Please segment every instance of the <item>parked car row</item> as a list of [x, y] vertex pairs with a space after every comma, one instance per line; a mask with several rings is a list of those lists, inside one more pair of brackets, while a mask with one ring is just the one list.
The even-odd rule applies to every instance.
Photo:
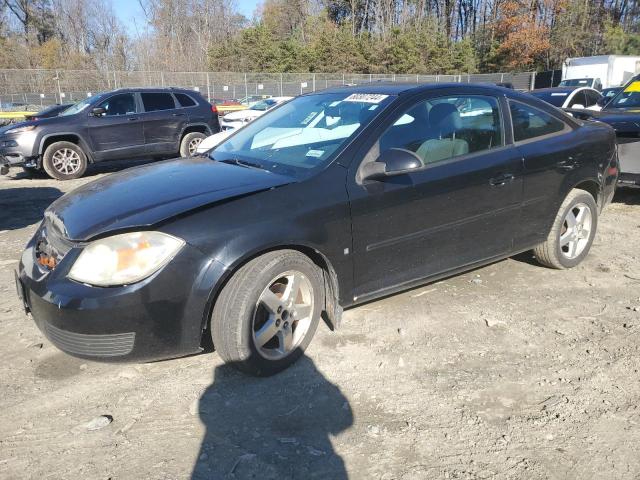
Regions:
[[[22, 255], [15, 283], [24, 307], [51, 342], [72, 355], [106, 361], [142, 361], [167, 358], [201, 351], [209, 336], [223, 360], [254, 375], [273, 375], [295, 362], [308, 346], [321, 319], [336, 327], [343, 309], [532, 249], [539, 263], [559, 270], [576, 266], [589, 254], [601, 211], [612, 199], [619, 173], [614, 130], [603, 122], [581, 121], [533, 96], [494, 86], [466, 84], [370, 84], [362, 86], [330, 89], [296, 97], [241, 127], [204, 156], [151, 164], [103, 177], [54, 201]], [[101, 98], [72, 110], [94, 129], [110, 118], [102, 115], [114, 109], [143, 122], [149, 106], [167, 105], [156, 96], [167, 92], [154, 90], [153, 103], [144, 91], [117, 92], [114, 96], [131, 95], [125, 99]], [[195, 94], [171, 90], [175, 113], [186, 113], [181, 93], [195, 101], [194, 112], [199, 113], [200, 100]], [[106, 143], [128, 141], [129, 134], [116, 131], [102, 137]], [[154, 134], [174, 135], [173, 128], [163, 124]], [[169, 144], [178, 147], [177, 134]]]
[[530, 91], [531, 95], [559, 108], [565, 109], [568, 113], [579, 120], [604, 122], [612, 126], [616, 132], [620, 165], [620, 172], [619, 181], [621, 185], [630, 186], [640, 186], [640, 75], [631, 78], [627, 84], [621, 87], [612, 87], [603, 92], [606, 96], [589, 87], [558, 87]]

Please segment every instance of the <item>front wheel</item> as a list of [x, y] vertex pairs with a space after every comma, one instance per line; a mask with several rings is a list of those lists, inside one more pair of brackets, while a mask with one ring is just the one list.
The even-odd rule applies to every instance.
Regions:
[[286, 368], [299, 358], [309, 344], [318, 325], [324, 299], [322, 273], [310, 259], [296, 251], [282, 250], [263, 255], [249, 262], [237, 271], [222, 290], [214, 306], [211, 321], [212, 339], [216, 350], [224, 361], [247, 373], [259, 376], [273, 375]]
[[77, 145], [73, 143], [65, 141], [59, 141], [48, 146], [43, 155], [43, 167], [47, 174], [51, 177], [58, 180], [67, 180], [79, 178], [85, 173], [87, 166], [87, 157], [81, 148]]
[[182, 139], [180, 146], [180, 157], [190, 157], [196, 154], [199, 144], [206, 138], [205, 134], [198, 132], [192, 132], [185, 135]]
[[575, 189], [569, 193], [560, 207], [546, 241], [535, 248], [533, 252], [540, 263], [551, 268], [562, 269], [572, 268], [579, 264], [587, 255], [593, 242], [597, 227], [598, 217], [597, 205], [592, 195], [583, 190]]

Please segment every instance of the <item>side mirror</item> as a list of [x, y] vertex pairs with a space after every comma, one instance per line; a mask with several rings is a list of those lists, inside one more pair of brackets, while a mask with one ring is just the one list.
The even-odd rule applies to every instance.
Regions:
[[399, 175], [411, 172], [424, 166], [421, 159], [414, 153], [409, 150], [398, 148], [392, 148], [382, 152], [380, 156], [375, 162], [371, 162], [365, 165], [362, 172], [362, 179], [373, 179]]
[[578, 110], [586, 109], [585, 108], [585, 106], [581, 104], [574, 104], [571, 108]]
[[102, 107], [96, 107], [91, 110], [91, 113], [93, 116], [100, 117], [106, 114], [106, 109]]

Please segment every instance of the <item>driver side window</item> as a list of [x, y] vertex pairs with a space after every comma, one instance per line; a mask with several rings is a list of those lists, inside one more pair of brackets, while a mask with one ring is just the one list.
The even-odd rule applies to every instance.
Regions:
[[470, 95], [462, 96], [441, 97], [420, 102], [409, 109], [380, 137], [379, 144], [379, 152], [394, 148], [409, 150], [417, 155], [425, 166], [460, 156], [503, 146], [502, 123], [497, 99], [488, 96]]
[[136, 103], [133, 94], [119, 94], [111, 97], [98, 106], [105, 109], [105, 112], [103, 116], [116, 116], [136, 113]]

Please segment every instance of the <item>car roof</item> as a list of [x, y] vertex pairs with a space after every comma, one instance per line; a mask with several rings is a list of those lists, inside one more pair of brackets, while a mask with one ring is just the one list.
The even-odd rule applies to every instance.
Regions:
[[513, 90], [489, 84], [473, 83], [399, 83], [374, 82], [353, 86], [344, 86], [332, 87], [319, 91], [307, 94], [307, 95], [331, 93], [342, 93], [346, 92], [374, 94], [399, 95], [409, 94], [432, 91], [442, 89], [453, 89], [468, 88], [476, 90], [492, 91], [498, 93], [513, 93]]
[[121, 88], [105, 92], [104, 93], [118, 93], [122, 92], [126, 93], [131, 92], [155, 92], [159, 91], [172, 92], [192, 94], [201, 94], [197, 91], [192, 89], [176, 87], [163, 87], [160, 86], [156, 87], [129, 87]]
[[585, 89], [585, 88], [593, 90], [593, 89], [589, 87], [575, 86], [569, 86], [565, 87], [555, 87], [536, 89], [533, 90], [529, 93], [570, 93], [576, 90], [581, 89]]

